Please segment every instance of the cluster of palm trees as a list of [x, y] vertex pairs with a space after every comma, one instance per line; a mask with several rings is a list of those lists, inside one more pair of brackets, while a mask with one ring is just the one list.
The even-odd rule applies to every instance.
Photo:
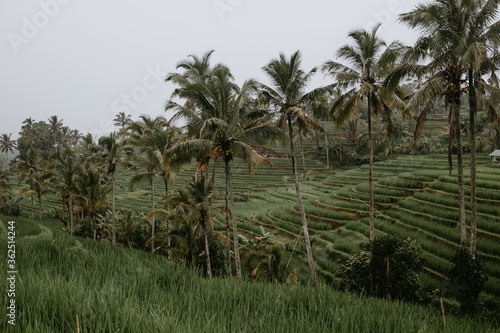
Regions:
[[[167, 222], [167, 230], [180, 230], [177, 222], [172, 229], [169, 224], [181, 216], [188, 220], [195, 216], [199, 222], [199, 238], [204, 240], [208, 268], [210, 263], [207, 235], [210, 229], [211, 197], [216, 165], [219, 160], [224, 163], [227, 260], [231, 268], [231, 231], [237, 278], [241, 277], [241, 263], [232, 182], [231, 163], [235, 157], [243, 160], [249, 172], [253, 172], [258, 164], [269, 162], [264, 156], [276, 153], [268, 148], [270, 144], [288, 139], [294, 180], [312, 283], [317, 283], [306, 217], [303, 206], [295, 153], [295, 139], [301, 144], [308, 132], [325, 133], [325, 146], [329, 141], [320, 120], [333, 120], [339, 127], [348, 124], [351, 129], [351, 141], [355, 143], [361, 138], [356, 133], [357, 119], [366, 113], [369, 163], [370, 240], [374, 238], [373, 152], [374, 146], [372, 123], [375, 115], [382, 118], [386, 135], [392, 138], [394, 129], [393, 119], [397, 111], [401, 117], [410, 119], [417, 108], [419, 112], [414, 136], [415, 144], [420, 136], [425, 119], [435, 101], [443, 97], [449, 112], [449, 153], [450, 171], [453, 144], [456, 140], [460, 213], [461, 246], [466, 246], [466, 238], [463, 153], [460, 116], [461, 96], [467, 95], [469, 102], [469, 115], [471, 159], [471, 235], [470, 251], [475, 254], [476, 223], [475, 200], [475, 120], [478, 109], [483, 108], [491, 121], [499, 126], [498, 101], [500, 92], [497, 75], [499, 63], [500, 23], [495, 21], [500, 0], [434, 0], [400, 16], [400, 21], [419, 31], [421, 35], [414, 46], [405, 46], [398, 41], [387, 45], [377, 34], [379, 25], [370, 30], [355, 30], [348, 34], [352, 43], [339, 47], [336, 58], [306, 72], [301, 67], [301, 56], [299, 50], [289, 57], [281, 54], [263, 67], [270, 83], [266, 85], [252, 80], [237, 85], [228, 67], [222, 64], [211, 65], [212, 50], [201, 57], [192, 55], [178, 64], [177, 71], [166, 76], [166, 81], [177, 86], [164, 110], [176, 112], [173, 118], [141, 116], [136, 122], [123, 113], [116, 116], [115, 123], [121, 130], [95, 142], [91, 136], [84, 137], [79, 145], [66, 143], [45, 163], [33, 148], [18, 158], [16, 165], [20, 182], [25, 180], [28, 185], [25, 192], [41, 204], [42, 195], [51, 191], [59, 193], [68, 216], [68, 229], [74, 231], [73, 217], [91, 216], [95, 224], [98, 213], [105, 207], [111, 206], [112, 226], [112, 242], [116, 245], [116, 230], [114, 176], [118, 163], [136, 171], [129, 184], [130, 189], [141, 180], [149, 184], [151, 192], [151, 213], [147, 215], [151, 225], [150, 250], [155, 253], [162, 245], [156, 232], [158, 218]], [[173, 197], [168, 191], [179, 168], [193, 160], [197, 163], [195, 179], [187, 191]], [[319, 69], [334, 80], [325, 87], [307, 90], [308, 83]], [[155, 176], [162, 179], [165, 189], [165, 205], [159, 209], [155, 204]], [[414, 78], [423, 83], [410, 95], [406, 95], [401, 86]], [[60, 125], [56, 116], [50, 119], [51, 136], [59, 142]], [[1, 140], [1, 152], [13, 152], [10, 136], [4, 135]], [[182, 130], [174, 126], [173, 121], [178, 118], [187, 122]], [[170, 237], [166, 238], [166, 246], [170, 247]], [[107, 202], [111, 191], [111, 205]]]

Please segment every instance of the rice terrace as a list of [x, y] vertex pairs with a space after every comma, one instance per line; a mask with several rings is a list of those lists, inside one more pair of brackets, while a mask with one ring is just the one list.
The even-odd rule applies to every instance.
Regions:
[[[58, 114], [43, 120], [28, 117], [18, 126], [16, 139], [6, 132], [0, 138], [0, 246], [5, 254], [0, 263], [5, 290], [1, 298], [0, 332], [500, 332], [500, 126], [499, 49], [500, 41], [499, 0], [435, 0], [415, 5], [410, 11], [399, 15], [397, 20], [419, 35], [413, 46], [382, 39], [379, 26], [352, 29], [334, 56], [313, 68], [305, 68], [301, 51], [281, 53], [260, 66], [265, 79], [238, 81], [216, 51], [187, 55], [162, 78], [174, 91], [165, 97], [164, 114], [132, 116], [126, 112], [115, 113], [113, 132], [98, 136], [69, 127]], [[310, 88], [311, 79], [323, 75], [322, 87]]]

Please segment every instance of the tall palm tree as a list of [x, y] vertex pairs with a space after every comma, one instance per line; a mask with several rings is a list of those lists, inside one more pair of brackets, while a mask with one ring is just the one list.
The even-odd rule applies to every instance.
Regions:
[[389, 105], [401, 107], [404, 103], [399, 95], [394, 93], [395, 89], [389, 90], [383, 88], [382, 83], [385, 75], [396, 59], [396, 50], [400, 44], [395, 42], [388, 46], [377, 35], [379, 24], [370, 31], [362, 30], [355, 30], [349, 33], [349, 37], [353, 40], [354, 44], [341, 46], [337, 52], [337, 57], [348, 62], [349, 66], [333, 61], [328, 61], [322, 66], [323, 71], [332, 76], [336, 81], [335, 86], [345, 91], [332, 103], [330, 111], [338, 125], [343, 124], [354, 116], [359, 117], [364, 102], [367, 108], [368, 137], [369, 153], [369, 184], [370, 240], [374, 240], [374, 205], [373, 182], [373, 149], [372, 126], [372, 114], [379, 114], [389, 109]]
[[0, 138], [0, 152], [5, 153], [6, 153], [7, 159], [8, 161], [8, 154], [9, 152], [13, 153], [14, 152], [13, 149], [15, 149], [16, 145], [16, 141], [11, 139], [11, 135], [13, 134], [9, 133], [11, 134], [2, 134], [2, 136]]
[[121, 148], [115, 133], [114, 132], [104, 137], [99, 138], [99, 144], [102, 148], [103, 157], [107, 165], [107, 173], [111, 175], [111, 181], [112, 203], [112, 244], [116, 246], [116, 227], [115, 204], [115, 179], [114, 175], [120, 158]]
[[489, 56], [489, 54], [496, 54], [500, 41], [500, 20], [493, 23], [498, 13], [498, 8], [500, 0], [470, 0], [463, 3], [464, 8], [470, 16], [468, 24], [467, 39], [468, 47], [463, 56], [464, 61], [468, 62], [468, 74], [469, 119], [470, 165], [470, 195], [471, 205], [470, 250], [473, 257], [475, 257], [476, 247], [477, 220], [476, 215], [476, 149], [475, 142], [476, 138], [475, 129], [475, 120], [478, 108], [477, 85], [482, 81], [481, 76], [489, 72], [493, 72], [492, 78], [495, 72], [498, 68]]
[[241, 88], [234, 83], [231, 74], [225, 66], [219, 66], [211, 71], [205, 79], [200, 80], [196, 79], [189, 83], [185, 83], [175, 90], [173, 95], [187, 100], [194, 107], [189, 107], [170, 101], [165, 108], [177, 110], [178, 115], [187, 120], [188, 128], [193, 133], [198, 133], [196, 138], [179, 142], [174, 148], [179, 159], [183, 159], [183, 155], [188, 161], [193, 156], [199, 156], [218, 155], [223, 157], [225, 164], [226, 186], [226, 198], [229, 206], [228, 213], [232, 223], [235, 261], [237, 277], [241, 278], [241, 268], [234, 202], [234, 197], [231, 179], [231, 162], [235, 156], [242, 158], [249, 172], [253, 173], [256, 165], [264, 160], [254, 149], [258, 144], [276, 138], [279, 134], [279, 130], [270, 124], [270, 115], [264, 110], [260, 109], [256, 110], [251, 107], [252, 98], [256, 95], [258, 86], [255, 81], [249, 80], [244, 83]]
[[[56, 186], [61, 193], [63, 200], [63, 204], [68, 203], [68, 226], [72, 235], [74, 230], [73, 221], [73, 195], [75, 179], [80, 161], [76, 152], [71, 146], [65, 146], [53, 154], [50, 159], [51, 167], [57, 179], [57, 185]], [[63, 210], [64, 212], [64, 205]]]
[[[155, 190], [154, 177], [158, 170], [158, 160], [156, 157], [156, 147], [150, 139], [155, 132], [165, 130], [168, 124], [165, 118], [161, 116], [154, 118], [144, 115], [139, 117], [139, 120], [128, 125], [126, 129], [127, 133], [127, 137], [122, 141], [123, 149], [126, 154], [125, 162], [130, 167], [136, 170], [136, 175], [132, 177], [129, 183], [129, 189], [136, 183], [144, 181], [149, 181], [151, 192], [151, 210], [155, 211]], [[156, 223], [154, 216], [151, 221], [151, 252], [154, 253], [155, 249], [155, 231]], [[139, 172], [140, 168], [144, 168], [146, 172]]]
[[[26, 155], [20, 155], [16, 157], [16, 162], [13, 168], [18, 171], [18, 175], [17, 180], [18, 184], [26, 180], [28, 184], [32, 184], [34, 179], [36, 175], [43, 172], [45, 163], [42, 158], [34, 148], [30, 148]], [[34, 193], [30, 192], [27, 194], [31, 196], [31, 217], [34, 218]]]
[[292, 168], [298, 202], [301, 216], [309, 266], [311, 274], [312, 284], [316, 285], [317, 281], [308, 229], [297, 172], [296, 160], [294, 149], [294, 124], [297, 119], [301, 119], [301, 122], [305, 124], [311, 124], [315, 122], [307, 116], [302, 108], [308, 102], [325, 92], [321, 89], [317, 89], [310, 92], [306, 93], [306, 87], [311, 78], [316, 73], [316, 67], [306, 73], [300, 68], [301, 62], [301, 56], [298, 50], [288, 60], [282, 52], [278, 59], [272, 59], [263, 69], [270, 79], [272, 83], [272, 87], [262, 85], [263, 93], [273, 107], [275, 107], [279, 115], [278, 125], [283, 129], [288, 128]]
[[[419, 76], [428, 73], [428, 79], [413, 96], [408, 103], [407, 110], [423, 102], [431, 101], [441, 95], [445, 97], [446, 106], [449, 106], [449, 142], [448, 155], [450, 174], [452, 167], [451, 151], [454, 137], [457, 145], [458, 189], [458, 196], [460, 216], [460, 244], [466, 247], [466, 226], [463, 169], [463, 155], [460, 120], [461, 95], [469, 91], [472, 124], [474, 122], [476, 89], [474, 84], [478, 66], [485, 58], [488, 36], [493, 36], [498, 40], [498, 24], [490, 31], [488, 25], [494, 18], [498, 9], [498, 1], [469, 0], [465, 1], [436, 0], [432, 3], [417, 5], [415, 9], [400, 16], [400, 21], [420, 30], [420, 36], [415, 45], [406, 49], [403, 58], [404, 64], [398, 67], [388, 78], [388, 86], [411, 74]], [[421, 113], [417, 126], [421, 126], [429, 109], [429, 104]], [[468, 88], [467, 86], [466, 75], [470, 75]], [[471, 163], [475, 163], [475, 157], [473, 152]], [[475, 166], [473, 166], [471, 172], [475, 175]], [[471, 192], [471, 197], [476, 195]], [[473, 129], [471, 135], [475, 135]], [[415, 140], [419, 138], [416, 134]]]
[[209, 279], [212, 277], [209, 246], [207, 234], [210, 227], [211, 229], [211, 224], [208, 212], [209, 212], [209, 208], [213, 201], [212, 184], [207, 181], [203, 175], [196, 181], [191, 182], [185, 190], [181, 191], [178, 196], [172, 197], [169, 201], [179, 210], [185, 211], [188, 210], [196, 213], [196, 219], [199, 225], [199, 240], [203, 240], [205, 250], [207, 270], [207, 275]]
[[97, 215], [102, 207], [109, 207], [109, 204], [106, 199], [108, 194], [111, 189], [105, 176], [95, 167], [88, 167], [86, 168], [81, 168], [81, 175], [75, 179], [75, 188], [77, 191], [77, 196], [83, 200], [84, 204], [84, 208], [92, 218], [94, 228], [94, 240], [96, 240], [97, 233], [96, 224]]
[[59, 120], [57, 115], [52, 115], [52, 116], [48, 118], [48, 123], [51, 141], [53, 145], [58, 146], [61, 144], [62, 138], [63, 120]]
[[31, 196], [36, 195], [38, 199], [39, 213], [39, 219], [43, 218], [42, 217], [42, 209], [41, 211], [42, 203], [42, 196], [46, 194], [54, 192], [54, 185], [52, 181], [53, 174], [50, 172], [42, 172], [34, 175], [32, 178], [28, 179], [28, 186], [26, 189], [26, 194]]
[[125, 112], [119, 112], [113, 120], [115, 126], [120, 127], [121, 130], [126, 129], [124, 128], [132, 122], [131, 117], [131, 115], [126, 115]]

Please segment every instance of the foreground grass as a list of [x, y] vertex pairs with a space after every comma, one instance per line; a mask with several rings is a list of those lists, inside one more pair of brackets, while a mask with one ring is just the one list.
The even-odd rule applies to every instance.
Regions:
[[[295, 287], [217, 279], [209, 281], [170, 263], [161, 257], [69, 236], [60, 230], [62, 224], [53, 220], [32, 221], [28, 219], [14, 218], [16, 225], [16, 263], [18, 272], [16, 290], [17, 317], [15, 327], [9, 326], [3, 314], [0, 323], [0, 332], [77, 332], [77, 315], [80, 332], [482, 332], [495, 331], [486, 324], [447, 316], [447, 327], [443, 327], [441, 315], [424, 308], [337, 293], [325, 285], [314, 288], [306, 286]], [[5, 249], [7, 245], [6, 229], [9, 218], [0, 216], [0, 247]], [[1, 307], [5, 310], [9, 299], [4, 291], [1, 298]], [[0, 261], [2, 275], [7, 271], [5, 258]]]

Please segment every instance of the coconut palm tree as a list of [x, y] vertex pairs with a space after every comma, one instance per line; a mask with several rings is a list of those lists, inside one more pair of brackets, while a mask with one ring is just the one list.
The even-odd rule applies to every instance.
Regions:
[[107, 201], [107, 195], [111, 189], [107, 178], [95, 167], [89, 167], [81, 170], [81, 175], [75, 179], [75, 188], [77, 192], [77, 197], [81, 199], [84, 202], [83, 207], [92, 218], [93, 223], [94, 239], [95, 241], [97, 236], [96, 221], [98, 212], [100, 211], [102, 207], [109, 207], [109, 203]]
[[50, 166], [56, 178], [56, 187], [61, 193], [63, 200], [63, 212], [64, 210], [64, 203], [68, 203], [68, 226], [72, 235], [74, 230], [73, 223], [73, 196], [75, 177], [77, 173], [80, 160], [75, 150], [69, 146], [64, 146], [50, 157]]
[[[490, 28], [489, 24], [494, 18], [498, 9], [498, 1], [469, 0], [463, 1], [436, 0], [432, 3], [417, 5], [415, 9], [400, 16], [400, 21], [411, 27], [420, 30], [420, 37], [413, 47], [408, 47], [403, 53], [403, 65], [399, 66], [388, 78], [387, 82], [389, 87], [397, 82], [403, 77], [410, 75], [422, 76], [427, 73], [428, 79], [415, 93], [408, 103], [407, 110], [421, 103], [431, 101], [439, 96], [444, 95], [446, 105], [449, 109], [449, 142], [448, 155], [450, 174], [452, 167], [451, 151], [454, 138], [457, 144], [458, 196], [460, 216], [460, 244], [466, 247], [466, 226], [463, 169], [463, 155], [460, 120], [460, 114], [461, 96], [469, 91], [469, 100], [472, 126], [477, 103], [475, 84], [478, 73], [478, 68], [485, 58], [488, 49], [487, 44], [489, 39], [493, 38], [498, 42], [499, 27], [498, 23]], [[430, 108], [429, 104], [421, 113], [415, 134], [423, 122]], [[473, 178], [475, 178], [475, 157], [473, 152], [471, 158]], [[469, 83], [467, 88], [466, 75], [469, 75]], [[476, 136], [473, 128], [470, 134]], [[473, 192], [470, 197], [475, 197]]]
[[[150, 185], [151, 193], [151, 211], [155, 211], [155, 190], [154, 177], [158, 170], [158, 159], [156, 156], [157, 148], [150, 139], [155, 133], [165, 130], [168, 124], [165, 118], [161, 116], [154, 118], [144, 115], [139, 117], [139, 120], [130, 124], [126, 127], [127, 137], [122, 141], [123, 149], [126, 154], [125, 162], [128, 167], [136, 170], [136, 175], [132, 177], [129, 183], [130, 190], [137, 182], [148, 181]], [[156, 223], [154, 216], [151, 221], [151, 252], [154, 253], [155, 249], [155, 231]], [[146, 172], [139, 172], [140, 168], [144, 168]]]
[[53, 174], [49, 171], [50, 172], [44, 172], [36, 173], [32, 178], [28, 179], [28, 186], [25, 190], [27, 195], [33, 196], [37, 196], [38, 200], [39, 212], [39, 219], [43, 218], [42, 217], [42, 196], [46, 194], [54, 192], [54, 185], [52, 181]]
[[63, 120], [59, 120], [57, 115], [52, 115], [52, 116], [48, 118], [48, 123], [50, 136], [52, 144], [56, 146], [59, 146], [62, 140], [62, 138]]
[[270, 116], [265, 110], [252, 108], [252, 98], [256, 95], [258, 86], [255, 81], [249, 80], [244, 83], [241, 88], [234, 83], [231, 74], [225, 66], [220, 66], [210, 71], [209, 77], [202, 80], [196, 79], [189, 83], [185, 83], [174, 91], [173, 95], [189, 101], [190, 107], [171, 101], [167, 104], [166, 109], [173, 109], [180, 116], [187, 120], [187, 126], [191, 133], [197, 133], [196, 138], [180, 141], [174, 148], [179, 159], [189, 160], [194, 156], [222, 156], [225, 163], [226, 187], [226, 197], [229, 206], [228, 213], [232, 223], [235, 260], [237, 277], [241, 278], [241, 268], [236, 221], [233, 190], [231, 182], [231, 162], [235, 156], [242, 158], [249, 172], [253, 173], [256, 165], [265, 160], [254, 149], [262, 142], [276, 139], [279, 135], [279, 130], [270, 124]]
[[369, 152], [369, 194], [370, 228], [370, 240], [374, 240], [374, 206], [373, 183], [373, 149], [372, 126], [372, 115], [388, 112], [392, 106], [401, 108], [404, 104], [402, 97], [395, 87], [391, 90], [383, 88], [382, 83], [386, 74], [397, 58], [397, 50], [400, 46], [398, 42], [394, 42], [388, 46], [377, 35], [379, 24], [370, 31], [362, 30], [355, 30], [349, 33], [349, 37], [354, 41], [354, 45], [342, 45], [337, 52], [337, 57], [348, 62], [349, 66], [333, 61], [327, 61], [321, 69], [336, 80], [335, 86], [345, 91], [331, 105], [330, 112], [338, 125], [344, 124], [354, 116], [359, 118], [362, 108], [364, 103], [367, 108], [368, 138]]
[[477, 218], [476, 217], [476, 149], [475, 142], [476, 138], [475, 129], [475, 120], [478, 108], [477, 85], [487, 83], [481, 79], [482, 75], [491, 73], [490, 79], [496, 77], [495, 73], [498, 69], [498, 46], [500, 43], [500, 21], [493, 22], [497, 17], [500, 0], [470, 0], [463, 3], [464, 8], [469, 15], [469, 28], [466, 35], [468, 47], [463, 56], [464, 61], [468, 62], [468, 71], [467, 75], [468, 81], [469, 113], [469, 123], [470, 129], [469, 133], [470, 151], [470, 193], [471, 207], [470, 250], [473, 257], [475, 257], [476, 247]]
[[8, 161], [8, 154], [9, 152], [13, 153], [14, 152], [13, 149], [15, 149], [16, 145], [16, 141], [11, 139], [11, 135], [13, 134], [9, 133], [11, 134], [2, 134], [2, 136], [0, 138], [0, 152], [5, 153], [6, 153], [7, 159]]
[[126, 126], [130, 124], [132, 122], [131, 117], [131, 115], [126, 115], [125, 112], [119, 112], [113, 120], [115, 126], [120, 127], [121, 130], [124, 130]]
[[99, 144], [102, 148], [103, 157], [107, 165], [107, 173], [111, 175], [111, 181], [112, 203], [112, 244], [116, 246], [116, 227], [115, 204], [115, 179], [114, 175], [116, 171], [117, 165], [119, 161], [121, 152], [121, 147], [118, 141], [115, 133], [114, 132], [104, 137], [99, 138]]
[[[30, 148], [26, 155], [20, 155], [16, 157], [16, 162], [13, 168], [18, 171], [17, 181], [19, 185], [23, 181], [27, 181], [27, 183], [32, 185], [34, 183], [34, 179], [37, 174], [44, 172], [45, 164], [42, 158], [34, 148]], [[29, 187], [25, 189], [26, 194], [31, 196], [31, 210], [32, 212], [31, 217], [34, 218], [34, 192], [28, 192], [33, 188]]]
[[301, 192], [298, 178], [294, 146], [294, 124], [296, 120], [300, 118], [303, 123], [307, 125], [316, 124], [313, 120], [306, 115], [302, 107], [324, 93], [324, 89], [317, 89], [310, 92], [306, 93], [306, 88], [308, 83], [316, 71], [316, 67], [306, 73], [300, 68], [301, 64], [301, 55], [298, 50], [288, 60], [282, 52], [278, 59], [272, 59], [263, 69], [271, 80], [273, 87], [262, 85], [263, 95], [276, 110], [279, 115], [278, 124], [280, 128], [284, 129], [288, 126], [289, 141], [293, 175], [296, 189], [297, 198], [300, 210], [310, 272], [313, 286], [317, 283], [315, 270], [306, 217], [303, 205]]

